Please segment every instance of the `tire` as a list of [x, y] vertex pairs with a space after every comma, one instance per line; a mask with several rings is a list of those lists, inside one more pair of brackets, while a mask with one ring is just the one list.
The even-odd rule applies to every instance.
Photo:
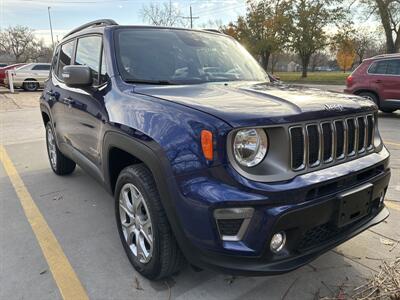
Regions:
[[362, 92], [358, 94], [360, 96], [368, 99], [372, 101], [379, 107], [379, 99], [376, 94], [369, 92]]
[[37, 80], [31, 79], [29, 79], [24, 81], [23, 86], [22, 86], [25, 91], [33, 92], [39, 89], [39, 83], [35, 81]]
[[385, 113], [392, 113], [397, 110], [395, 109], [390, 109], [384, 108], [380, 108], [381, 111]]
[[118, 230], [122, 243], [129, 260], [135, 269], [142, 275], [152, 280], [159, 280], [170, 276], [176, 273], [181, 269], [185, 262], [184, 258], [175, 239], [161, 203], [160, 197], [152, 175], [145, 165], [140, 164], [129, 166], [122, 170], [117, 180], [115, 192], [115, 211]]
[[74, 170], [76, 166], [76, 163], [61, 153], [56, 143], [54, 131], [52, 127], [50, 122], [47, 122], [46, 127], [46, 143], [49, 161], [51, 167], [54, 173], [61, 176], [71, 174]]

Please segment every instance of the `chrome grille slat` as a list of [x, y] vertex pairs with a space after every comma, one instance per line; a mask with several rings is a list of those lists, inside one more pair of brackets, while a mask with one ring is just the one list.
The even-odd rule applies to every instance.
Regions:
[[326, 120], [289, 127], [291, 162], [291, 166], [292, 170], [297, 171], [322, 165], [333, 164], [342, 160], [349, 160], [367, 154], [374, 148], [375, 120], [373, 114], [367, 115], [360, 115], [348, 118], [330, 120]]
[[321, 144], [320, 142], [321, 140], [319, 128], [320, 127], [316, 124], [306, 125], [306, 135], [308, 138], [308, 153], [308, 158], [307, 163], [308, 161], [308, 166], [313, 167], [318, 166], [320, 162]]
[[334, 136], [335, 134], [333, 123], [329, 122], [324, 122], [322, 123], [321, 124], [321, 136], [323, 141], [322, 142], [322, 157], [321, 161], [325, 162], [323, 163], [328, 163], [333, 161], [334, 154], [335, 140]]

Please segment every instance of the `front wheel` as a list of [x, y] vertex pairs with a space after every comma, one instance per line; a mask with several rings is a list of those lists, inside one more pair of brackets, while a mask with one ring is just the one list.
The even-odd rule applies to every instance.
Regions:
[[136, 270], [144, 276], [150, 279], [161, 279], [170, 276], [179, 271], [184, 262], [184, 260], [171, 229], [164, 210], [153, 178], [151, 172], [142, 164], [127, 167], [121, 171], [117, 181], [115, 193], [115, 211], [118, 230], [123, 246], [130, 261]]
[[57, 175], [66, 175], [72, 173], [76, 167], [76, 163], [61, 153], [57, 145], [54, 132], [50, 122], [47, 122], [46, 127], [46, 142], [49, 161], [52, 169]]

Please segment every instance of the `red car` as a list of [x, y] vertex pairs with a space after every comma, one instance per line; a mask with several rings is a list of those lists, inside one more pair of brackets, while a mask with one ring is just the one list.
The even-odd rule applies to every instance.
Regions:
[[0, 85], [2, 85], [4, 84], [4, 80], [6, 76], [6, 71], [9, 70], [15, 69], [24, 65], [26, 64], [22, 63], [16, 63], [18, 64], [14, 64], [3, 67], [0, 68]]
[[380, 55], [364, 60], [360, 66], [348, 77], [346, 83], [347, 87], [343, 92], [359, 95], [367, 98], [375, 102], [381, 111], [391, 113], [400, 108], [400, 54], [388, 54], [386, 55]]

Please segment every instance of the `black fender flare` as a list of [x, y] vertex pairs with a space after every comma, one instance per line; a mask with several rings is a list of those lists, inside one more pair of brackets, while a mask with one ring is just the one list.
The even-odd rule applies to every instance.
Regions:
[[154, 179], [160, 196], [161, 202], [165, 211], [175, 237], [182, 251], [186, 255], [188, 246], [188, 240], [185, 236], [178, 217], [172, 198], [179, 199], [181, 196], [172, 172], [169, 161], [161, 147], [154, 141], [145, 142], [131, 136], [122, 132], [109, 131], [104, 135], [102, 152], [104, 181], [107, 191], [113, 195], [114, 193], [111, 182], [109, 167], [109, 154], [111, 149], [115, 147], [127, 152], [141, 161], [147, 166], [152, 173]]
[[49, 117], [49, 121], [52, 122], [53, 119], [49, 108], [48, 107], [48, 106], [43, 103], [40, 103], [40, 108], [42, 119], [43, 117], [43, 113], [44, 113]]
[[[173, 176], [171, 170], [168, 170], [169, 164], [161, 158], [164, 156], [161, 148], [154, 142], [143, 142], [136, 138], [122, 132], [109, 131], [104, 134], [102, 153], [102, 161], [105, 183], [108, 191], [113, 194], [113, 190], [109, 170], [109, 153], [112, 148], [117, 148], [126, 152], [137, 158], [137, 159], [141, 161], [150, 169], [157, 184], [163, 178]], [[154, 151], [154, 147], [160, 148]], [[164, 174], [168, 172], [170, 174]], [[152, 146], [148, 145], [151, 143]]]

